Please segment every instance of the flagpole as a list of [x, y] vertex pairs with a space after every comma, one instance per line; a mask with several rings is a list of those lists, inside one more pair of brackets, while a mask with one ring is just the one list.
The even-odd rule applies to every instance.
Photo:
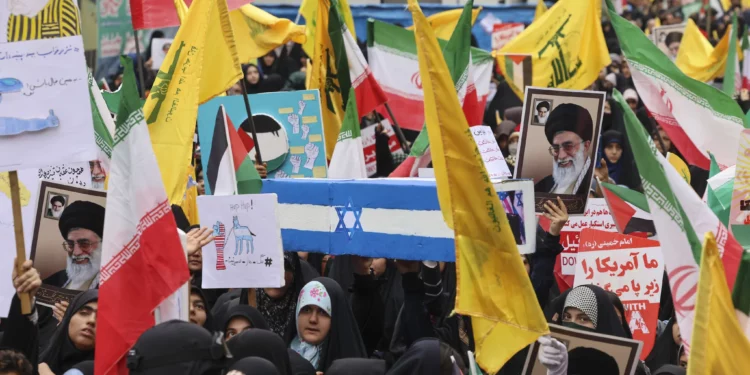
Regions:
[[228, 147], [229, 157], [229, 161], [232, 172], [231, 177], [233, 181], [233, 191], [234, 195], [238, 194], [238, 185], [236, 177], [236, 171], [234, 163], [234, 159], [233, 146], [229, 132], [232, 131], [237, 131], [231, 125], [232, 129], [228, 129], [229, 126], [230, 128], [230, 124], [227, 120], [228, 116], [225, 109], [222, 105], [222, 114], [224, 117], [224, 125], [223, 123], [227, 143]]
[[260, 151], [259, 146], [256, 129], [253, 118], [251, 109], [248, 98], [248, 94], [246, 86], [246, 81], [243, 76], [241, 80], [242, 84], [241, 85], [243, 93], [244, 104], [248, 117], [248, 122], [250, 126], [255, 149], [256, 153], [256, 162], [260, 165], [264, 164], [263, 163]]
[[[24, 235], [22, 218], [20, 192], [18, 177], [16, 171], [10, 171], [8, 174], [11, 193], [12, 212], [14, 225], [14, 231], [16, 247], [16, 259], [15, 268], [18, 276], [21, 276], [22, 266], [26, 259], [25, 250]], [[27, 292], [18, 294], [21, 304], [21, 310], [22, 314], [26, 315], [30, 314], [32, 309], [31, 304], [31, 295]]]
[[141, 98], [144, 98], [146, 91], [144, 77], [144, 68], [143, 59], [141, 55], [139, 39], [137, 30], [134, 29], [134, 36], [137, 59], [137, 63], [139, 70], [139, 75], [140, 92]]
[[[384, 104], [392, 121], [392, 126], [398, 138], [401, 143], [403, 151], [408, 155], [410, 152], [410, 147], [407, 142], [405, 137], [400, 127], [397, 123], [396, 119], [388, 103], [384, 103]], [[381, 115], [375, 110], [376, 116], [381, 117]]]

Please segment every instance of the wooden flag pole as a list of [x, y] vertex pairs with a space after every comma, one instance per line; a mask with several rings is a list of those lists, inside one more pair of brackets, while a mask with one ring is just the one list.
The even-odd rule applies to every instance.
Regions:
[[[21, 208], [20, 192], [17, 171], [9, 171], [9, 182], [11, 193], [12, 209], [16, 248], [16, 262], [15, 266], [17, 274], [19, 277], [22, 271], [22, 266], [26, 259], [25, 252], [25, 247]], [[22, 314], [26, 315], [30, 314], [32, 310], [31, 303], [31, 296], [27, 293], [23, 293], [18, 295], [21, 302], [21, 308]]]

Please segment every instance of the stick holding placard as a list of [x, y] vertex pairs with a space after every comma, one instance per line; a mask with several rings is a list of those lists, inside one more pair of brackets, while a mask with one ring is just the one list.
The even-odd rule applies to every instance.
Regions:
[[[17, 171], [9, 171], [9, 181], [11, 193], [12, 209], [16, 249], [16, 262], [15, 266], [18, 275], [20, 275], [22, 270], [22, 266], [26, 259], [23, 227], [21, 209], [20, 191], [19, 186]], [[18, 295], [21, 302], [21, 306], [22, 314], [26, 315], [31, 313], [31, 296], [27, 293], [23, 293]]]

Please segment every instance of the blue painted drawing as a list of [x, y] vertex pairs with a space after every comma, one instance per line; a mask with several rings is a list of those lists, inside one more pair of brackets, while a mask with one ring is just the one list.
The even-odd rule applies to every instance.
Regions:
[[24, 132], [34, 132], [43, 130], [49, 128], [57, 127], [61, 124], [58, 118], [51, 109], [47, 118], [27, 119], [23, 119], [11, 117], [0, 117], [0, 136], [8, 136], [17, 135]]
[[236, 215], [233, 218], [233, 226], [232, 231], [234, 232], [236, 244], [234, 256], [242, 254], [243, 244], [246, 249], [246, 254], [254, 254], [254, 241], [253, 237], [256, 236], [247, 226], [240, 225], [239, 220]]
[[2, 99], [2, 95], [4, 94], [20, 92], [23, 86], [22, 82], [15, 78], [11, 78], [0, 78], [0, 102]]

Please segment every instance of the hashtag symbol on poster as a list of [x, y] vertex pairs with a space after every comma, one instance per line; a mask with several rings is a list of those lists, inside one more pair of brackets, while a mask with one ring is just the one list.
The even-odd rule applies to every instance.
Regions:
[[270, 267], [272, 264], [272, 260], [271, 258], [267, 258], [266, 257], [265, 262], [266, 267]]

